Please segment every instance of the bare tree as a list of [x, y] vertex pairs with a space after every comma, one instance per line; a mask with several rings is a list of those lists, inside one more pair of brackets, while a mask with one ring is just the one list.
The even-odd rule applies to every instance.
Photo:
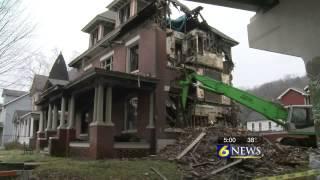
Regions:
[[21, 4], [21, 0], [1, 0], [0, 3], [0, 87], [6, 87], [11, 86], [14, 84], [24, 84], [21, 79], [17, 79], [18, 75], [24, 74], [24, 68], [31, 63], [32, 58], [34, 54], [30, 48], [30, 36], [33, 31], [34, 27], [30, 22], [27, 15], [25, 14]]

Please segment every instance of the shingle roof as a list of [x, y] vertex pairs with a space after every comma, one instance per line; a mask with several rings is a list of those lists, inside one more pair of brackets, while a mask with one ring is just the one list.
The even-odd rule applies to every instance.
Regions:
[[55, 62], [49, 74], [49, 77], [47, 78], [52, 79], [63, 80], [67, 81], [69, 80], [66, 64], [62, 54], [60, 53]]
[[2, 93], [2, 97], [7, 96], [11, 96], [18, 97], [26, 94], [29, 92], [23, 91], [14, 90], [8, 89], [3, 89]]
[[106, 11], [102, 13], [97, 16], [101, 16], [109, 19], [116, 20], [117, 14], [116, 12], [110, 11]]
[[20, 117], [32, 111], [20, 110], [16, 110], [14, 114], [19, 117]]
[[81, 74], [82, 73], [78, 72], [78, 70], [74, 68], [72, 68], [69, 72], [68, 70], [69, 80], [72, 81], [79, 77]]
[[45, 85], [47, 80], [48, 80], [48, 76], [41, 75], [37, 74], [34, 75], [34, 76], [32, 85], [30, 91], [31, 93], [35, 91], [42, 91]]
[[99, 14], [92, 19], [82, 30], [84, 32], [90, 33], [95, 27], [96, 29], [97, 24], [101, 22], [105, 24], [105, 25], [112, 26], [110, 27], [114, 26], [117, 15], [118, 14], [112, 11], [106, 11], [100, 14]]

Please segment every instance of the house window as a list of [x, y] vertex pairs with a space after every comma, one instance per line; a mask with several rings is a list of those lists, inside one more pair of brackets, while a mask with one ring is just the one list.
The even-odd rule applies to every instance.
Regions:
[[135, 45], [129, 48], [129, 72], [134, 72], [138, 71], [139, 65], [139, 45], [137, 45], [139, 44]]
[[175, 44], [175, 57], [177, 61], [177, 63], [180, 63], [182, 59], [182, 43], [181, 39], [180, 41], [176, 39]]
[[259, 131], [262, 131], [262, 125], [260, 121], [259, 126]]
[[108, 71], [111, 71], [112, 70], [113, 60], [113, 56], [109, 56], [111, 57], [105, 59], [100, 62], [100, 66], [103, 70], [104, 69]]
[[252, 131], [256, 130], [255, 129], [255, 125], [256, 124], [252, 123]]
[[271, 130], [271, 124], [272, 126], [271, 122], [268, 122], [269, 126], [269, 130]]
[[127, 4], [123, 7], [121, 8], [119, 12], [119, 16], [120, 24], [124, 23], [125, 22], [129, 19], [130, 15], [130, 3]]
[[133, 96], [133, 97], [128, 98], [125, 104], [125, 123], [124, 130], [128, 131], [129, 130], [136, 130], [137, 119], [138, 117], [138, 98], [137, 96]]

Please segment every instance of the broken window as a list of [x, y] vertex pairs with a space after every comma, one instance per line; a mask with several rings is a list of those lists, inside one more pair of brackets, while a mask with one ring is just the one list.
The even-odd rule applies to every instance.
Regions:
[[203, 55], [204, 48], [203, 45], [203, 38], [200, 36], [198, 36], [198, 54]]
[[139, 52], [139, 46], [137, 45], [135, 45], [129, 48], [129, 72], [134, 72], [138, 70], [139, 66], [139, 55], [138, 50]]
[[182, 60], [182, 41], [177, 39], [175, 41], [175, 57], [177, 61], [177, 63], [180, 63]]
[[100, 66], [101, 68], [107, 70], [107, 71], [111, 71], [112, 70], [113, 60], [113, 56], [112, 56], [108, 58], [102, 61], [101, 60]]
[[137, 121], [138, 115], [138, 98], [139, 97], [135, 96], [127, 99], [125, 106], [125, 123], [124, 130], [135, 130], [136, 128]]
[[125, 22], [129, 19], [130, 15], [130, 3], [127, 4], [123, 7], [121, 8], [119, 12], [119, 16], [120, 24], [124, 23]]
[[198, 39], [194, 38], [190, 38], [187, 42], [187, 47], [188, 47], [187, 51], [187, 55], [189, 56], [193, 56], [196, 55], [196, 48], [197, 50], [196, 45], [196, 40]]

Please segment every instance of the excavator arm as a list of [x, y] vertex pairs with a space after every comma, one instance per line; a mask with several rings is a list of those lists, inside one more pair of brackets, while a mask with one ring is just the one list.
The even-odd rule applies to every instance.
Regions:
[[231, 86], [219, 81], [213, 79], [206, 76], [196, 74], [195, 71], [191, 73], [186, 73], [186, 77], [185, 80], [180, 81], [180, 85], [182, 88], [181, 96], [182, 100], [182, 106], [185, 110], [186, 107], [188, 94], [190, 85], [195, 84], [201, 88], [207, 91], [217, 93], [225, 96], [263, 115], [268, 119], [280, 125], [285, 126], [288, 116], [288, 112], [285, 108], [280, 105], [263, 99], [244, 91]]

